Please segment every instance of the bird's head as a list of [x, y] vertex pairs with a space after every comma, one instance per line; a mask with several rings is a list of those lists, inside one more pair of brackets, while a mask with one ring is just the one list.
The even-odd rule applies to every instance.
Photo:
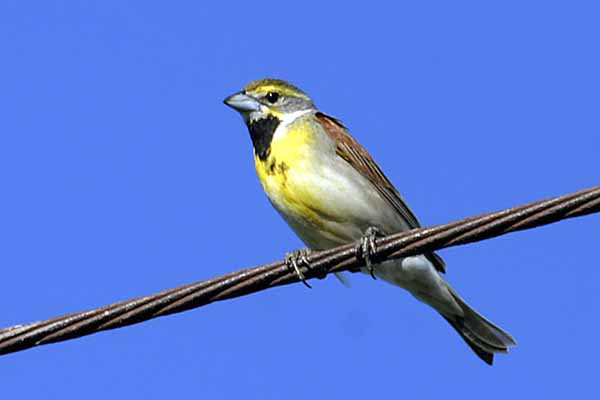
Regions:
[[242, 116], [247, 124], [266, 118], [274, 118], [281, 121], [293, 113], [307, 111], [315, 109], [313, 102], [305, 93], [296, 87], [282, 80], [274, 79], [261, 79], [249, 83], [241, 91], [230, 96], [225, 99], [224, 103], [239, 112]]
[[265, 160], [268, 156], [271, 142], [277, 129], [281, 125], [287, 125], [301, 115], [316, 109], [313, 102], [306, 94], [296, 87], [282, 80], [274, 79], [264, 79], [251, 82], [240, 91], [226, 98], [224, 103], [239, 112], [247, 125], [253, 144], [255, 153], [261, 160]]

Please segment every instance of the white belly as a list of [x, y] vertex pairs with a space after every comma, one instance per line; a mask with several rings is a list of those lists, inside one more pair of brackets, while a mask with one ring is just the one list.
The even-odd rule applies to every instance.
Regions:
[[371, 182], [358, 173], [344, 159], [334, 156], [311, 164], [312, 172], [299, 174], [292, 169], [288, 173], [288, 190], [298, 190], [298, 199], [311, 199], [312, 204], [305, 205], [318, 217], [318, 224], [306, 216], [306, 212], [296, 212], [290, 209], [286, 201], [275, 193], [268, 193], [270, 201], [294, 231], [310, 249], [324, 249], [359, 239], [369, 226], [374, 226], [387, 233], [408, 229], [406, 224], [391, 205], [381, 196]]

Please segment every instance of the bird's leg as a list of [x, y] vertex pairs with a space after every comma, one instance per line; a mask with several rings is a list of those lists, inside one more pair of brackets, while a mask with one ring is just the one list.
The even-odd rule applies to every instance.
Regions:
[[364, 235], [361, 238], [356, 250], [358, 258], [362, 258], [365, 262], [366, 267], [373, 279], [376, 279], [374, 272], [374, 267], [371, 261], [371, 257], [377, 250], [375, 239], [384, 235], [377, 227], [371, 226], [366, 230]]
[[299, 264], [302, 264], [307, 267], [310, 267], [310, 262], [309, 258], [310, 250], [305, 248], [303, 249], [296, 250], [290, 253], [286, 253], [285, 258], [285, 263], [288, 268], [295, 273], [298, 278], [309, 288], [312, 288], [310, 284], [306, 280], [302, 272], [300, 271]]

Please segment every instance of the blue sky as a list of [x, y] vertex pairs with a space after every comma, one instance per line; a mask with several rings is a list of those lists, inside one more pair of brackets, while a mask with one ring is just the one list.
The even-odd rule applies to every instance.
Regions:
[[[222, 99], [255, 78], [286, 78], [308, 92], [322, 110], [343, 120], [357, 139], [369, 150], [426, 226], [585, 188], [599, 183], [600, 129], [600, 67], [598, 9], [594, 2], [454, 2], [434, 1], [350, 4], [263, 2], [176, 2], [108, 1], [4, 1], [0, 5], [0, 186], [0, 267], [2, 271], [0, 326], [29, 322], [98, 306], [282, 258], [285, 252], [303, 246], [267, 203], [253, 171], [250, 140], [239, 116], [222, 104]], [[122, 329], [0, 357], [3, 398], [213, 398], [290, 399], [321, 398], [482, 398], [583, 396], [597, 389], [600, 267], [597, 255], [599, 216], [595, 215], [440, 252], [448, 263], [448, 279], [472, 306], [513, 334], [519, 344], [509, 356], [498, 356], [492, 369], [478, 360], [439, 316], [396, 287], [355, 274], [349, 290], [332, 278], [315, 282], [311, 291], [299, 283]], [[234, 250], [221, 243], [224, 237], [236, 244]]]

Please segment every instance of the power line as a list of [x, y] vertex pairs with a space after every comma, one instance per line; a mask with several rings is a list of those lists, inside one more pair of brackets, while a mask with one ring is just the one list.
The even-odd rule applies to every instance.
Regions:
[[[95, 309], [61, 316], [38, 322], [13, 326], [0, 330], [0, 354], [6, 354], [45, 344], [76, 338], [105, 330], [114, 329], [202, 306], [217, 301], [245, 295], [273, 287], [298, 282], [299, 278], [282, 260], [273, 263], [242, 270], [208, 280], [192, 283], [150, 295], [119, 302]], [[532, 228], [570, 218], [600, 212], [600, 186], [595, 186], [581, 191], [504, 210], [468, 218], [442, 225], [417, 229], [384, 237], [376, 240], [376, 248], [370, 258], [375, 262], [429, 252], [448, 247], [480, 241], [512, 232]], [[310, 253], [310, 266], [300, 266], [305, 279], [322, 278], [331, 272], [357, 271], [365, 261], [356, 252], [356, 242], [324, 251]]]

